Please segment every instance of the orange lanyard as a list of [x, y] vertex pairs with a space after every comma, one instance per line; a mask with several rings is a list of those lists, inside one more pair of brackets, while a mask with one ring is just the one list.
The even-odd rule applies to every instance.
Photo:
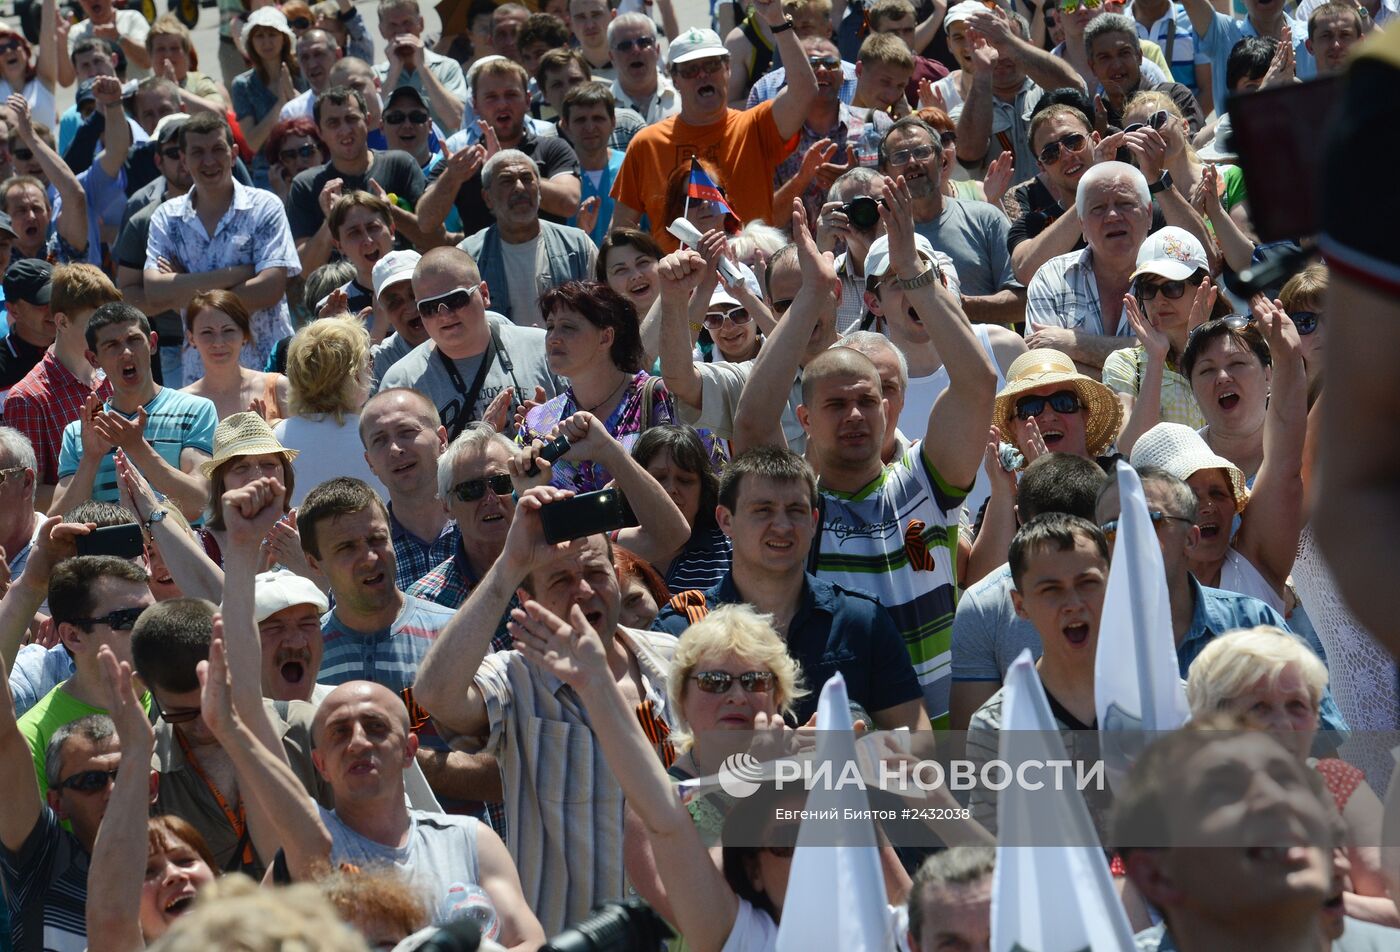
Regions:
[[243, 844], [242, 863], [247, 867], [255, 864], [256, 858], [247, 829], [246, 813], [241, 798], [236, 812], [230, 807], [225, 798], [204, 772], [191, 748], [177, 729], [175, 736], [188, 763], [212, 795], [236, 834], [239, 843]]

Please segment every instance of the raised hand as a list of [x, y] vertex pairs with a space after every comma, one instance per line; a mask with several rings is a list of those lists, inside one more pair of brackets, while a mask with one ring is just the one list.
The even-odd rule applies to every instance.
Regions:
[[571, 460], [597, 460], [610, 446], [616, 442], [601, 421], [591, 413], [584, 411], [579, 411], [562, 420], [548, 435], [548, 440], [552, 440], [561, 435], [567, 437], [570, 442], [570, 448], [564, 457]]
[[98, 76], [93, 79], [92, 91], [98, 106], [104, 109], [109, 106], [120, 104], [122, 100], [122, 84], [115, 76]]
[[138, 521], [144, 524], [150, 516], [161, 504], [145, 477], [124, 452], [119, 450], [115, 456], [115, 465], [119, 487], [119, 494], [122, 504], [131, 510], [137, 517]]
[[332, 290], [316, 313], [319, 319], [348, 313], [349, 299], [344, 289], [339, 287]]
[[393, 54], [403, 68], [415, 71], [422, 68], [424, 59], [424, 45], [421, 38], [412, 34], [403, 34], [395, 37], [392, 43]]
[[510, 408], [514, 393], [514, 387], [506, 387], [495, 396], [485, 410], [482, 419], [498, 432], [506, 433], [510, 419]]
[[593, 196], [581, 202], [576, 218], [576, 227], [585, 232], [591, 234], [597, 223], [599, 212], [601, 208], [601, 197]]
[[481, 144], [484, 148], [483, 161], [495, 155], [501, 148], [495, 128], [490, 123], [483, 120], [478, 120], [478, 126], [481, 132]]
[[1127, 293], [1124, 297], [1124, 304], [1130, 325], [1151, 362], [1164, 364], [1171, 344], [1168, 335], [1158, 327], [1157, 322], [1142, 311], [1135, 296]]
[[45, 519], [41, 525], [32, 551], [24, 569], [24, 575], [35, 572], [35, 578], [46, 582], [53, 568], [58, 562], [76, 555], [75, 537], [88, 534], [96, 528], [95, 523], [65, 523], [62, 516], [50, 516]]
[[93, 425], [103, 440], [123, 450], [130, 452], [144, 441], [144, 433], [147, 421], [147, 414], [144, 407], [139, 407], [135, 419], [130, 419], [115, 411], [103, 410], [94, 417]]
[[846, 213], [842, 211], [843, 203], [835, 201], [830, 201], [823, 204], [818, 215], [816, 241], [818, 248], [823, 252], [834, 251], [838, 239], [845, 239], [849, 233], [849, 221]]
[[941, 90], [937, 87], [932, 79], [925, 77], [918, 82], [918, 98], [920, 108], [937, 108], [943, 110], [946, 114], [947, 108], [946, 99]]
[[801, 179], [814, 180], [819, 168], [832, 160], [838, 147], [830, 138], [823, 138], [813, 143], [804, 153], [798, 174]]
[[989, 165], [983, 181], [983, 188], [987, 202], [999, 206], [1002, 198], [1011, 185], [1015, 171], [1014, 166], [1014, 153], [1009, 150], [1003, 150]]
[[285, 62], [280, 65], [276, 87], [278, 101], [284, 105], [294, 99], [299, 95], [289, 68]]
[[1119, 149], [1123, 145], [1126, 134], [1120, 131], [1104, 137], [1094, 146], [1094, 154], [1095, 162], [1109, 161], [1114, 159]]
[[1259, 88], [1272, 88], [1296, 82], [1295, 58], [1291, 29], [1285, 25], [1281, 31], [1279, 43]]
[[806, 212], [800, 199], [794, 199], [791, 215], [793, 242], [797, 247], [799, 263], [804, 287], [821, 288], [834, 288], [839, 279], [835, 268], [833, 255], [829, 252], [823, 252], [818, 249], [808, 224]]
[[35, 135], [32, 125], [30, 105], [23, 95], [16, 93], [9, 96], [6, 102], [6, 107], [14, 114], [16, 128], [15, 132], [24, 143], [32, 145]]
[[94, 391], [85, 400], [80, 419], [80, 445], [84, 454], [92, 453], [96, 456], [105, 455], [113, 448], [113, 444], [107, 440], [95, 424], [96, 419], [104, 411], [102, 402]]
[[200, 715], [209, 729], [221, 742], [235, 737], [239, 721], [232, 697], [232, 689], [227, 663], [222, 614], [216, 614], [214, 618], [208, 660], [199, 662], [196, 669], [201, 691]]
[[520, 494], [500, 559], [521, 579], [538, 566], [543, 565], [567, 551], [572, 543], [550, 543], [545, 540], [540, 511], [545, 505], [572, 497], [573, 491], [550, 486], [537, 486]]
[[279, 564], [290, 571], [312, 580], [325, 589], [323, 576], [310, 567], [300, 541], [296, 509], [289, 511], [271, 527], [262, 543], [262, 550], [266, 558], [265, 570]]
[[1148, 126], [1130, 133], [1126, 133], [1123, 142], [1135, 158], [1142, 173], [1150, 184], [1161, 178], [1166, 158], [1166, 144], [1159, 131]]
[[886, 227], [891, 262], [896, 272], [904, 277], [913, 277], [922, 271], [915, 246], [915, 231], [912, 196], [903, 175], [896, 178], [885, 177], [886, 193], [885, 202], [878, 207], [879, 214]]
[[1301, 341], [1295, 325], [1283, 307], [1280, 301], [1268, 299], [1261, 294], [1252, 299], [1251, 308], [1261, 332], [1269, 346], [1275, 367], [1282, 366], [1286, 360], [1296, 360], [1301, 362]]
[[1023, 450], [1027, 466], [1036, 459], [1049, 453], [1038, 425], [1036, 418], [1032, 417], [1027, 424], [1026, 445]]
[[229, 544], [233, 546], [253, 550], [257, 549], [274, 526], [284, 515], [286, 493], [280, 479], [273, 477], [263, 477], [239, 488], [226, 491], [220, 501]]
[[487, 156], [484, 145], [477, 144], [452, 152], [444, 142], [443, 149], [444, 161], [446, 165], [444, 175], [451, 176], [456, 182], [465, 182], [476, 176], [479, 172]]
[[1213, 312], [1218, 294], [1218, 289], [1211, 278], [1207, 276], [1196, 290], [1188, 320], [1188, 333], [1207, 321]]
[[531, 662], [579, 691], [611, 679], [605, 649], [600, 637], [589, 623], [578, 605], [571, 605], [567, 622], [534, 600], [528, 600], [522, 609], [513, 609], [508, 626], [516, 647]]
[[1017, 482], [1016, 473], [1008, 471], [1002, 466], [1000, 448], [1004, 438], [998, 426], [990, 426], [987, 445], [984, 455], [984, 470], [989, 480], [992, 494], [1001, 494], [1014, 500], [1017, 490]]
[[[853, 146], [848, 145], [845, 149], [845, 161], [830, 160], [824, 163], [817, 168], [814, 181], [824, 192], [828, 190], [835, 180], [855, 166], [859, 162]], [[840, 150], [838, 145], [834, 147], [839, 155]]]
[[318, 197], [318, 202], [323, 214], [328, 218], [331, 209], [344, 192], [345, 184], [343, 178], [337, 177], [327, 181]]
[[548, 396], [543, 387], [537, 385], [533, 396], [520, 402], [515, 414], [514, 424], [516, 431], [521, 430], [525, 425], [529, 412], [547, 401]]
[[709, 265], [699, 252], [692, 249], [683, 249], [665, 256], [658, 265], [657, 271], [661, 281], [660, 295], [663, 300], [684, 305], [688, 302], [692, 293], [709, 271]]
[[132, 667], [130, 663], [118, 660], [110, 646], [104, 645], [99, 649], [98, 658], [101, 669], [107, 709], [116, 729], [124, 757], [132, 757], [129, 762], [135, 765], [149, 759], [149, 755], [133, 757], [143, 751], [149, 751], [154, 745], [154, 732], [151, 722], [142, 707], [133, 683]]

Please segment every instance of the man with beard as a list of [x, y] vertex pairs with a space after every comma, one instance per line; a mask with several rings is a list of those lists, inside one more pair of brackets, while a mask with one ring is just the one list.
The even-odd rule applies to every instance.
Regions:
[[577, 156], [571, 146], [559, 136], [539, 136], [525, 123], [529, 104], [529, 76], [520, 65], [504, 59], [492, 59], [474, 70], [472, 95], [482, 141], [452, 151], [445, 145], [443, 161], [433, 168], [430, 184], [416, 207], [421, 227], [431, 232], [441, 227], [452, 207], [457, 208], [465, 235], [471, 235], [491, 225], [495, 221], [483, 198], [484, 185], [480, 174], [487, 159], [503, 149], [515, 150], [531, 158], [539, 170], [539, 210], [558, 223], [577, 213], [581, 191]]

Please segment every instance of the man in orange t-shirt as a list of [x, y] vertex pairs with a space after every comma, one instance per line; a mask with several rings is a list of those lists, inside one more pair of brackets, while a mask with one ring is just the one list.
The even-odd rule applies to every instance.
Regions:
[[726, 101], [731, 66], [728, 53], [718, 35], [710, 30], [688, 29], [669, 45], [668, 70], [681, 99], [681, 112], [644, 129], [631, 141], [611, 192], [616, 203], [611, 227], [636, 227], [645, 212], [653, 235], [667, 252], [679, 246], [666, 230], [665, 195], [669, 175], [697, 155], [718, 169], [719, 181], [735, 214], [744, 221], [763, 220], [773, 224], [772, 181], [777, 166], [792, 151], [818, 87], [806, 54], [778, 0], [756, 0], [755, 7], [773, 30], [787, 71], [787, 84], [774, 99], [747, 110], [730, 109]]

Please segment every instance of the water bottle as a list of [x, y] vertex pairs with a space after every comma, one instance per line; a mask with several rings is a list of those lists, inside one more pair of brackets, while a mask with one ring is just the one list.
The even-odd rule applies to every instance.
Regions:
[[442, 904], [442, 914], [439, 918], [443, 922], [458, 919], [470, 919], [478, 925], [482, 938], [496, 940], [501, 929], [494, 904], [486, 891], [479, 885], [454, 882], [449, 888]]
[[878, 164], [880, 143], [882, 137], [876, 129], [874, 122], [867, 122], [862, 133], [857, 146], [857, 153], [861, 167], [875, 168]]

